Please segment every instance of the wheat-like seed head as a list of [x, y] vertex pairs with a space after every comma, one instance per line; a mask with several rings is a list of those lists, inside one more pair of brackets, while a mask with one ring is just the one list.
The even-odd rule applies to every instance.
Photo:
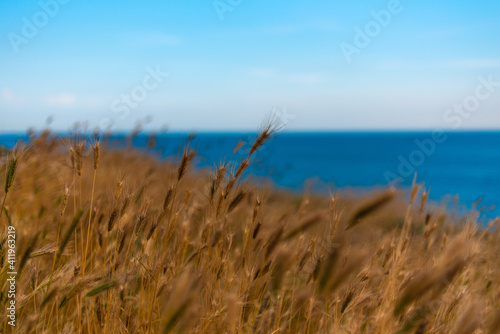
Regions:
[[76, 145], [75, 150], [75, 154], [76, 168], [78, 176], [82, 175], [84, 159], [86, 142], [85, 141], [81, 141]]
[[98, 168], [100, 160], [100, 153], [101, 155], [100, 147], [100, 143], [98, 140], [93, 146], [94, 164], [94, 168], [95, 170]]

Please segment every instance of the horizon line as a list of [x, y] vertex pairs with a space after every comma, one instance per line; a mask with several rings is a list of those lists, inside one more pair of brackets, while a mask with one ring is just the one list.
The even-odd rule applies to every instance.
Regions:
[[[384, 128], [364, 129], [350, 128], [352, 129], [301, 129], [281, 130], [277, 133], [281, 135], [292, 134], [357, 134], [395, 133], [393, 134], [432, 133], [436, 131], [446, 133], [500, 133], [500, 128], [477, 128], [455, 129], [427, 128], [405, 129]], [[259, 133], [261, 130], [235, 129], [225, 129], [211, 130], [207, 129], [201, 130], [192, 130], [178, 129], [166, 130], [140, 129], [137, 134], [148, 134], [149, 135], [154, 134], [158, 135], [179, 134], [246, 134]], [[34, 133], [39, 134], [47, 130], [58, 135], [66, 135], [75, 132], [91, 135], [95, 130], [76, 131], [78, 130], [54, 130], [46, 128], [47, 129], [34, 130]], [[99, 134], [124, 135], [138, 131], [134, 129], [120, 129], [115, 131], [100, 131]], [[8, 130], [6, 131], [0, 130], [0, 136], [15, 135], [28, 135], [30, 130]]]

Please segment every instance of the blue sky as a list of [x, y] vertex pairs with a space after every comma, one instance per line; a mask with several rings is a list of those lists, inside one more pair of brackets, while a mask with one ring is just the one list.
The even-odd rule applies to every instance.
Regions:
[[[454, 104], [472, 101], [477, 89], [488, 92], [481, 81], [500, 82], [500, 1], [455, 2], [450, 0], [330, 1], [267, 0], [177, 1], [58, 0], [22, 1], [0, 0], [0, 132], [24, 130], [30, 127], [43, 128], [48, 117], [53, 117], [52, 128], [66, 130], [76, 122], [87, 122], [90, 128], [112, 125], [113, 129], [130, 129], [140, 122], [153, 129], [165, 126], [173, 130], [255, 130], [274, 109], [285, 115], [288, 128], [294, 130], [402, 129], [456, 129], [500, 128], [500, 86], [494, 84], [485, 98], [467, 114], [449, 114]], [[349, 45], [357, 49], [348, 62], [341, 45]], [[369, 45], [355, 44], [359, 30], [368, 37]], [[151, 73], [159, 70], [162, 74], [155, 80]]]

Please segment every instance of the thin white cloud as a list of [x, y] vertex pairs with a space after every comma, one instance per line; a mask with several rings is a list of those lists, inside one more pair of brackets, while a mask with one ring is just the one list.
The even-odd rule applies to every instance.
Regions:
[[299, 84], [312, 85], [317, 84], [324, 81], [324, 75], [317, 73], [309, 72], [301, 73], [282, 73], [277, 70], [273, 68], [267, 67], [255, 67], [247, 70], [246, 72], [251, 76], [260, 79], [275, 79], [288, 82]]
[[25, 100], [20, 96], [18, 95], [10, 89], [8, 88], [2, 88], [0, 91], [0, 101], [9, 104], [20, 104]]
[[63, 93], [61, 94], [48, 96], [44, 98], [45, 103], [49, 106], [54, 107], [65, 107], [72, 106], [74, 105], [76, 101], [76, 97], [74, 94], [68, 93]]
[[13, 92], [9, 89], [5, 88], [3, 88], [0, 93], [0, 96], [3, 101], [12, 101], [14, 98]]
[[447, 66], [455, 68], [471, 68], [475, 69], [486, 68], [500, 68], [500, 59], [461, 59], [463, 60], [458, 60], [450, 61], [446, 62]]
[[124, 36], [125, 39], [134, 46], [139, 47], [149, 47], [164, 46], [177, 45], [181, 43], [181, 39], [177, 36], [171, 34], [163, 33], [132, 33]]
[[428, 41], [431, 40], [441, 40], [453, 38], [459, 36], [463, 36], [464, 33], [469, 33], [478, 29], [478, 27], [473, 25], [462, 25], [458, 26], [441, 27], [440, 29], [435, 29], [435, 27], [430, 27], [429, 29], [421, 30], [409, 34], [408, 37], [414, 39], [419, 39]]
[[295, 83], [299, 84], [312, 85], [317, 84], [323, 81], [324, 78], [323, 75], [315, 73], [303, 73], [299, 74], [294, 74], [290, 76], [290, 80]]
[[276, 70], [272, 68], [266, 67], [253, 67], [255, 68], [250, 68], [248, 71], [249, 75], [254, 77], [261, 78], [271, 78], [275, 76], [276, 74]]
[[316, 19], [314, 23], [302, 24], [288, 24], [263, 27], [260, 31], [265, 34], [280, 36], [294, 35], [294, 34], [306, 32], [336, 32], [341, 31], [340, 25], [330, 20], [320, 20]]
[[290, 35], [302, 32], [308, 29], [306, 25], [279, 25], [281, 26], [276, 26], [268, 27], [263, 29], [263, 32], [267, 34], [281, 36], [286, 35]]
[[450, 68], [459, 70], [462, 69], [500, 69], [500, 59], [448, 59], [446, 60], [425, 61], [401, 60], [386, 60], [374, 62], [373, 65], [376, 69], [385, 70], [418, 70], [429, 69]]

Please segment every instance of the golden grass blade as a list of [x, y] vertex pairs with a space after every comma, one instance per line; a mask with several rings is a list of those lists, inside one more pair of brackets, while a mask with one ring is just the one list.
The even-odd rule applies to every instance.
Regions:
[[366, 203], [356, 209], [352, 216], [349, 220], [345, 230], [349, 230], [361, 222], [361, 220], [375, 211], [379, 209], [385, 205], [392, 200], [395, 196], [395, 190], [391, 189], [376, 196]]

